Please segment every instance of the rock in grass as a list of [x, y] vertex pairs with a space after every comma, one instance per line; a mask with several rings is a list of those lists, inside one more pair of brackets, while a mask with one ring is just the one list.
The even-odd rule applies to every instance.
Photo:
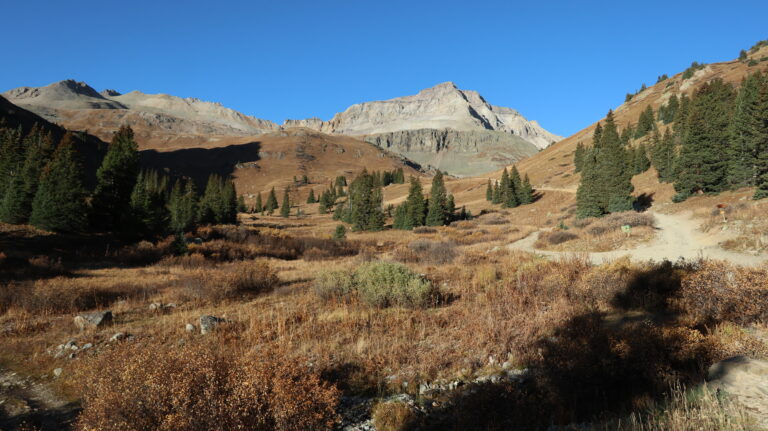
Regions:
[[205, 335], [206, 334], [215, 330], [220, 323], [226, 322], [226, 319], [221, 318], [214, 316], [209, 315], [205, 315], [200, 317], [199, 322], [200, 320], [200, 328], [201, 334]]
[[190, 333], [194, 332], [196, 328], [195, 327], [193, 324], [187, 323], [185, 326], [185, 328], [186, 332]]
[[111, 310], [101, 311], [86, 313], [81, 313], [74, 318], [74, 323], [81, 331], [87, 328], [99, 328], [111, 324], [113, 320], [113, 316]]

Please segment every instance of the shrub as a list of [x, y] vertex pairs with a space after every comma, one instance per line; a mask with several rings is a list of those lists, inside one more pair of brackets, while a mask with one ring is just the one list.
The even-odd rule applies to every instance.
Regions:
[[346, 229], [344, 225], [343, 224], [339, 224], [336, 228], [333, 235], [333, 239], [337, 240], [341, 240], [346, 239]]
[[337, 421], [335, 410], [338, 400], [338, 391], [298, 364], [283, 358], [278, 360], [250, 355], [235, 358], [198, 345], [168, 348], [137, 349], [119, 345], [80, 369], [89, 377], [79, 379], [84, 385], [84, 409], [75, 426], [80, 430], [238, 430], [242, 429], [295, 431], [304, 430], [331, 430]]
[[552, 231], [540, 234], [539, 239], [537, 242], [541, 241], [547, 244], [552, 245], [557, 245], [578, 238], [578, 235], [570, 232], [562, 231]]
[[324, 271], [319, 273], [312, 286], [316, 295], [322, 299], [327, 300], [333, 299], [340, 300], [350, 295], [355, 290], [354, 281], [351, 273], [347, 271]]
[[418, 418], [417, 414], [408, 406], [400, 402], [381, 402], [374, 406], [372, 410], [372, 421], [376, 430], [381, 431], [407, 431], [415, 428]]
[[400, 260], [404, 262], [425, 262], [433, 264], [444, 264], [452, 262], [456, 256], [455, 243], [451, 241], [447, 242], [442, 242], [419, 239], [411, 242], [408, 246], [408, 251], [402, 250], [399, 254]]
[[263, 293], [270, 291], [276, 287], [279, 281], [276, 271], [265, 261], [257, 261], [255, 262], [242, 262], [225, 267], [223, 271], [215, 272], [204, 270], [197, 270], [192, 273], [186, 284], [186, 292], [194, 298], [214, 301], [218, 301]]
[[377, 307], [399, 306], [414, 307], [422, 307], [427, 305], [433, 295], [433, 289], [431, 283], [414, 273], [409, 269], [401, 264], [382, 262], [364, 264], [358, 267], [354, 274], [356, 287], [362, 300], [369, 305]]
[[417, 234], [433, 234], [437, 232], [437, 229], [436, 229], [432, 227], [425, 226], [421, 226], [413, 229], [413, 232]]

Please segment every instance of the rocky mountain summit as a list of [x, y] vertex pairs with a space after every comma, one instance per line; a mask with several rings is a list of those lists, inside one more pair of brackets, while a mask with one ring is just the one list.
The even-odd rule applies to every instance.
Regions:
[[496, 170], [530, 156], [562, 138], [547, 131], [534, 121], [529, 121], [514, 109], [491, 105], [476, 91], [461, 90], [451, 81], [421, 91], [416, 95], [356, 104], [337, 114], [329, 121], [312, 118], [304, 120], [287, 120], [282, 127], [303, 127], [331, 134], [362, 136], [365, 141], [406, 157], [424, 166], [431, 166], [458, 176], [473, 176]]
[[542, 149], [563, 138], [547, 131], [534, 121], [529, 121], [514, 109], [490, 105], [477, 91], [461, 90], [452, 82], [446, 82], [421, 91], [415, 95], [395, 98], [389, 100], [368, 102], [352, 105], [343, 112], [336, 114], [330, 121], [324, 122], [316, 118], [304, 120], [289, 120], [284, 123], [284, 127], [306, 127], [328, 133], [351, 135], [371, 135], [409, 130], [432, 129], [450, 129], [458, 131], [469, 131], [488, 130], [505, 132], [519, 137]]

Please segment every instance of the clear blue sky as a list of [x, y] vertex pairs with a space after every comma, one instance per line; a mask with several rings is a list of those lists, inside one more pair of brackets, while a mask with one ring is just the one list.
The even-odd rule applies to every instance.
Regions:
[[555, 133], [568, 136], [595, 121], [643, 83], [653, 84], [659, 74], [680, 72], [693, 61], [710, 62], [734, 59], [740, 50], [768, 37], [768, 1], [646, 1], [642, 2], [552, 1], [548, 2], [486, 1], [241, 1], [76, 1], [3, 0], [0, 6], [3, 53], [0, 65], [0, 91], [20, 86], [39, 86], [70, 78], [87, 82], [97, 89], [112, 88], [122, 92], [137, 90], [210, 100], [254, 116], [280, 122], [285, 119], [318, 116], [326, 120], [353, 103], [407, 95], [444, 81], [454, 81], [460, 88], [477, 90], [492, 104], [513, 107]]

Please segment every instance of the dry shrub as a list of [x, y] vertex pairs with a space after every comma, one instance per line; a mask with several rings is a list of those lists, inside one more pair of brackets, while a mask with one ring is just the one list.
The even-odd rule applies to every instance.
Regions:
[[614, 231], [618, 231], [622, 226], [627, 225], [633, 227], [646, 226], [653, 227], [655, 224], [655, 219], [653, 215], [648, 213], [640, 213], [632, 211], [627, 212], [613, 213], [591, 222], [591, 227], [586, 231], [591, 235], [600, 235], [607, 232]]
[[573, 240], [578, 238], [578, 235], [567, 231], [555, 230], [556, 231], [541, 232], [534, 246], [539, 248], [543, 248], [548, 246], [561, 244], [568, 241]]
[[150, 349], [126, 345], [108, 351], [92, 363], [86, 364], [82, 372], [87, 373], [79, 380], [84, 383], [84, 409], [75, 426], [81, 430], [242, 430], [331, 430], [337, 422], [336, 408], [339, 392], [298, 363], [282, 358], [278, 360], [253, 354], [237, 357], [200, 346]]
[[409, 243], [407, 248], [401, 247], [395, 250], [395, 259], [402, 262], [411, 263], [417, 263], [421, 262], [439, 265], [446, 264], [452, 262], [456, 256], [456, 244], [451, 241], [444, 242], [419, 239]]
[[192, 272], [186, 280], [184, 293], [193, 298], [217, 302], [227, 299], [234, 299], [268, 292], [274, 289], [280, 281], [276, 272], [267, 261], [236, 262], [223, 267], [218, 271], [197, 270]]
[[115, 252], [113, 257], [122, 263], [130, 265], [144, 265], [153, 263], [159, 261], [163, 256], [172, 254], [172, 245], [175, 239], [173, 236], [171, 236], [155, 244], [148, 241], [141, 241], [135, 244], [123, 247]]
[[502, 215], [492, 213], [487, 215], [482, 216], [479, 218], [480, 224], [485, 225], [503, 225], [509, 223]]
[[418, 415], [408, 406], [400, 402], [382, 402], [375, 405], [372, 411], [372, 421], [374, 426], [377, 431], [407, 431], [415, 428], [418, 421]]
[[356, 241], [338, 241], [330, 239], [302, 237], [292, 237], [284, 234], [262, 233], [247, 229], [226, 229], [218, 226], [209, 236], [216, 238], [199, 245], [191, 246], [191, 251], [203, 254], [206, 258], [219, 261], [227, 261], [251, 259], [259, 257], [272, 257], [280, 259], [292, 260], [302, 258], [310, 260], [323, 260], [356, 255], [360, 247]]
[[690, 320], [692, 324], [710, 324], [722, 322], [730, 322], [740, 324], [747, 324], [768, 319], [768, 271], [764, 268], [739, 267], [720, 261], [702, 261], [696, 270], [683, 276], [679, 293], [672, 302], [673, 309]]

